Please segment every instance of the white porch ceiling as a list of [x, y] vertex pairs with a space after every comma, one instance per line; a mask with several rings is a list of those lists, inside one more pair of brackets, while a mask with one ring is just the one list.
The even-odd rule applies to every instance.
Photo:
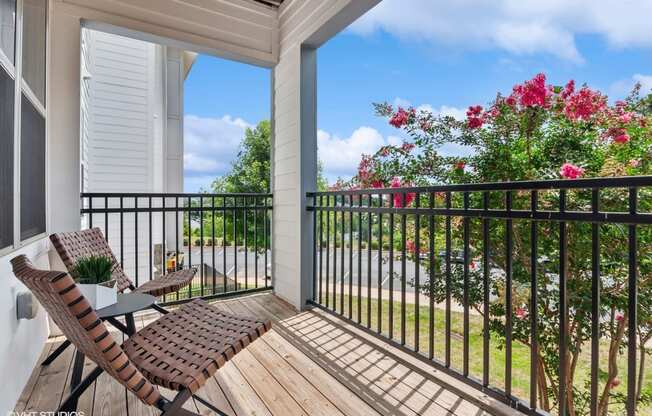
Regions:
[[264, 66], [274, 66], [278, 60], [278, 7], [283, 0], [55, 0], [55, 9], [68, 14], [76, 15], [100, 29], [103, 24], [125, 29], [124, 35], [134, 35], [138, 32], [154, 36], [153, 38], [141, 37], [142, 39], [171, 44], [197, 52], [210, 53], [232, 59]]

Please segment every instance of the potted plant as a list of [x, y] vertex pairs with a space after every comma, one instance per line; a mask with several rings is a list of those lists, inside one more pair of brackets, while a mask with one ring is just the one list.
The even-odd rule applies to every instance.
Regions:
[[100, 309], [113, 304], [117, 303], [117, 294], [115, 284], [115, 280], [112, 279], [112, 273], [116, 265], [110, 257], [92, 255], [78, 260], [71, 273], [82, 293], [94, 309]]

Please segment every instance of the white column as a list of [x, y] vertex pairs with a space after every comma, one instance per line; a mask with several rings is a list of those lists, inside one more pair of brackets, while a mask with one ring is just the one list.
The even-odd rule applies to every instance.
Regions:
[[76, 230], [80, 228], [80, 132], [80, 17], [59, 12], [55, 5], [51, 19], [51, 41], [49, 89], [47, 110], [48, 114], [48, 170], [49, 192], [49, 232], [55, 232]]
[[299, 309], [304, 307], [312, 292], [312, 230], [311, 215], [306, 210], [307, 202], [306, 193], [315, 190], [317, 170], [316, 109], [316, 49], [296, 45], [284, 53], [273, 73], [274, 85], [273, 191], [274, 197], [273, 220], [273, 269], [275, 293]]

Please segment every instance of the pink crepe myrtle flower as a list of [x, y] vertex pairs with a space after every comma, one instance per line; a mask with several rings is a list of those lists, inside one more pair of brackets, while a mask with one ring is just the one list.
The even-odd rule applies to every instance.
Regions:
[[636, 159], [631, 159], [628, 164], [629, 164], [630, 167], [635, 168], [639, 167], [640, 165], [640, 160]]
[[[403, 194], [394, 194], [393, 199], [394, 207], [401, 208], [405, 206], [409, 206], [416, 197], [416, 193], [407, 193], [405, 196], [405, 201], [403, 201]], [[390, 187], [393, 188], [409, 187], [411, 185], [408, 183], [402, 183], [398, 177], [394, 177], [391, 182]]]
[[574, 80], [570, 80], [565, 86], [561, 93], [561, 98], [565, 99], [572, 95], [575, 91], [575, 82]]
[[523, 107], [538, 107], [547, 108], [550, 106], [550, 102], [549, 98], [552, 94], [551, 89], [546, 84], [546, 77], [544, 73], [539, 73], [532, 79], [527, 81], [523, 84], [518, 84], [513, 87], [513, 91], [511, 96], [513, 100]]
[[414, 148], [416, 146], [412, 143], [406, 142], [404, 142], [401, 147], [402, 150], [407, 153], [411, 152]]
[[528, 314], [525, 308], [521, 307], [517, 307], [515, 311], [515, 315], [518, 319], [523, 320], [527, 318]]
[[470, 106], [466, 113], [467, 117], [467, 121], [469, 128], [473, 129], [480, 128], [483, 124], [485, 120], [482, 113], [483, 109], [479, 104], [475, 106]]
[[570, 179], [576, 179], [581, 177], [584, 173], [584, 169], [575, 165], [568, 163], [564, 163], [560, 170], [560, 174], [563, 178]]
[[630, 136], [625, 132], [614, 137], [613, 139], [615, 143], [624, 144], [629, 142], [630, 140]]
[[614, 378], [610, 383], [610, 384], [612, 387], [613, 388], [618, 387], [621, 383], [620, 379], [618, 378]]
[[401, 128], [409, 123], [410, 117], [415, 114], [415, 109], [406, 110], [399, 106], [397, 112], [393, 114], [393, 115], [390, 119], [389, 123], [393, 126], [397, 128]]
[[466, 165], [467, 164], [463, 161], [459, 161], [455, 163], [454, 168], [461, 171], [465, 169]]
[[618, 313], [615, 314], [615, 320], [618, 322], [623, 322], [624, 320], [624, 316], [623, 314], [618, 312]]
[[375, 180], [371, 182], [372, 189], [373, 188], [378, 189], [383, 188], [385, 187], [384, 182], [381, 180]]
[[567, 118], [572, 121], [589, 120], [594, 115], [605, 111], [607, 107], [606, 98], [598, 92], [592, 90], [587, 87], [583, 87], [578, 91], [567, 96], [565, 104], [564, 112]]

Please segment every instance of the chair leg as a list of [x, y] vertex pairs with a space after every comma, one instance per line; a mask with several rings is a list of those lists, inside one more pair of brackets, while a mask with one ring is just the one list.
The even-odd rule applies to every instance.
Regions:
[[79, 398], [84, 392], [99, 376], [103, 372], [103, 368], [97, 367], [85, 378], [72, 390], [70, 394], [66, 399], [61, 405], [55, 414], [62, 414], [68, 412], [72, 412], [76, 410], [77, 404]]
[[225, 413], [219, 409], [214, 406], [214, 405], [202, 398], [196, 395], [193, 395], [192, 397], [214, 412], [218, 414], [220, 416], [230, 416]]
[[50, 364], [62, 353], [72, 344], [69, 340], [65, 340], [60, 346], [55, 349], [55, 351], [50, 354], [41, 364], [41, 366], [46, 366]]
[[200, 416], [195, 413], [182, 408], [186, 401], [192, 397], [191, 391], [187, 390], [181, 390], [175, 397], [172, 401], [163, 398], [157, 403], [157, 407], [162, 411], [161, 416]]
[[163, 314], [168, 314], [169, 312], [169, 311], [162, 307], [156, 304], [154, 304], [150, 307], [153, 309]]

